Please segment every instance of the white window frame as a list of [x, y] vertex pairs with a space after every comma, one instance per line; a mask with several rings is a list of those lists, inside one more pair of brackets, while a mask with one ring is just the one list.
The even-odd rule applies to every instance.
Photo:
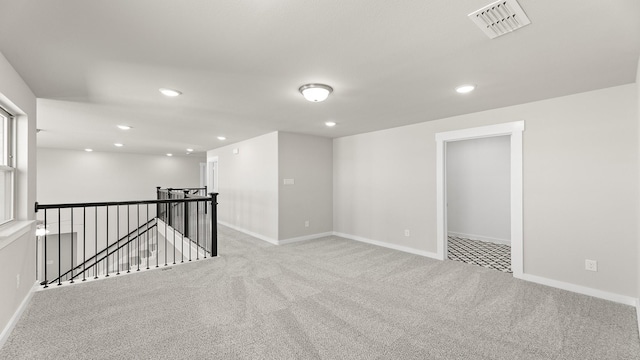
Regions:
[[3, 177], [6, 172], [10, 173], [10, 184], [9, 193], [4, 195], [10, 200], [10, 215], [5, 219], [0, 219], [0, 226], [7, 224], [15, 220], [16, 208], [16, 163], [15, 154], [16, 144], [15, 138], [16, 130], [15, 117], [10, 113], [1, 107], [0, 108], [0, 115], [6, 119], [3, 123], [4, 128], [2, 140], [0, 144], [3, 148], [4, 158], [0, 160], [0, 171]]

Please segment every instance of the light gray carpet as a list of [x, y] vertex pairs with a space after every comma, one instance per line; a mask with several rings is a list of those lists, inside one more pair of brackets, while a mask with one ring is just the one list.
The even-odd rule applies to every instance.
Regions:
[[640, 347], [634, 308], [514, 279], [511, 275], [454, 261], [443, 262], [334, 237], [276, 247], [220, 226], [220, 257], [173, 267], [169, 270], [148, 272], [78, 285], [72, 285], [37, 293], [0, 353], [3, 359], [320, 359], [640, 359]]

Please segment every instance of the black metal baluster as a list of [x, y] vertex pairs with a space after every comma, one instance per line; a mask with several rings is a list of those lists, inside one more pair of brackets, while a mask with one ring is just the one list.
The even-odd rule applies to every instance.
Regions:
[[117, 266], [117, 270], [116, 275], [120, 275], [120, 223], [119, 210], [120, 206], [118, 204], [116, 207], [116, 215], [117, 219], [116, 224], [117, 222], [116, 231], [116, 239], [117, 239], [115, 255], [116, 255]]
[[[172, 204], [170, 203], [168, 203], [167, 212], [167, 220], [169, 224], [167, 225], [174, 227], [174, 224], [172, 223], [173, 217]], [[172, 190], [173, 189], [169, 188], [167, 190], [167, 197], [170, 201], [172, 198]]]
[[130, 223], [130, 205], [127, 205], [127, 273], [130, 273], [130, 249], [131, 243], [130, 236], [132, 232], [131, 230]]
[[58, 208], [58, 286], [62, 285], [61, 284], [61, 251], [62, 253], [61, 244], [61, 210], [62, 209]]
[[83, 206], [83, 280], [81, 281], [86, 281], [86, 208], [87, 207]]
[[45, 228], [44, 235], [44, 265], [44, 288], [48, 288], [47, 267], [47, 248], [46, 244], [47, 240], [47, 213], [48, 209], [44, 209], [44, 230]]
[[98, 265], [98, 206], [94, 207], [95, 223], [95, 234], [94, 238], [95, 242], [95, 246], [94, 253], [95, 251], [94, 270], [94, 279], [98, 279], [97, 275]]
[[149, 204], [146, 204], [146, 214], [145, 229], [146, 245], [147, 243], [146, 250], [147, 262], [147, 266], [146, 268], [148, 271], [149, 267], [149, 258], [150, 254], [149, 241], [149, 227], [148, 229], [149, 221]]
[[156, 268], [159, 267], [159, 243], [158, 222], [160, 214], [159, 210], [160, 206], [160, 204], [156, 204], [156, 213], [154, 226], [155, 230], [155, 245], [156, 253]]
[[167, 238], [169, 235], [167, 232], [167, 223], [165, 220], [164, 225], [164, 266], [167, 266]]
[[105, 269], [106, 269], [105, 273], [106, 273], [105, 277], [109, 277], [109, 270], [108, 266], [109, 262], [109, 250], [108, 252], [109, 246], [109, 238], [108, 234], [109, 224], [109, 206], [106, 206], [106, 244], [105, 253], [106, 265]]
[[[184, 243], [185, 239], [188, 235], [188, 227], [187, 206], [187, 202], [183, 202], [183, 225], [184, 227], [181, 242], [181, 263], [185, 262], [184, 261]], [[185, 191], [184, 198], [185, 200], [187, 197], [187, 192], [189, 191]]]
[[70, 241], [71, 243], [70, 247], [71, 251], [71, 268], [70, 274], [71, 278], [70, 283], [74, 283], [74, 270], [73, 272], [74, 266], [74, 245], [73, 247], [74, 233], [74, 220], [73, 222], [74, 214], [74, 208], [70, 208], [71, 222], [70, 220], [71, 228], [70, 233], [71, 237]]
[[140, 253], [140, 208], [138, 203], [137, 206], [137, 229], [136, 233], [137, 249], [137, 271], [140, 271], [140, 258], [141, 260]]
[[196, 260], [199, 260], [199, 252], [200, 248], [199, 241], [199, 217], [200, 219], [199, 207], [200, 201], [196, 201], [196, 244], [197, 242], [196, 251]]
[[[175, 244], [176, 240], [176, 231], [175, 227], [177, 226], [175, 222], [172, 219], [173, 229], [173, 264], [176, 264], [175, 259], [176, 261], [176, 250], [177, 244]], [[175, 214], [174, 215], [175, 217]]]

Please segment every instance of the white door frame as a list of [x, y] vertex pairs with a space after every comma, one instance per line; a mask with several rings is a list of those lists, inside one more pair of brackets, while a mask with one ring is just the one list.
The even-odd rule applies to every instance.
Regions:
[[506, 135], [510, 135], [510, 180], [511, 246], [511, 266], [514, 278], [522, 278], [523, 274], [523, 164], [522, 134], [524, 130], [524, 121], [513, 122], [465, 129], [438, 133], [435, 135], [437, 146], [436, 176], [437, 194], [437, 259], [446, 260], [447, 248], [446, 169], [446, 143], [456, 141]]

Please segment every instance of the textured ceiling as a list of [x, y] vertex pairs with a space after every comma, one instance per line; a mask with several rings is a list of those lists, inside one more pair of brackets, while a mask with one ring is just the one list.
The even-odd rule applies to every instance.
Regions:
[[[202, 151], [225, 145], [215, 137], [225, 135], [230, 143], [273, 131], [288, 131], [331, 137], [344, 136], [634, 82], [640, 50], [640, 0], [609, 0], [519, 1], [533, 23], [513, 33], [490, 40], [465, 15], [490, 3], [484, 0], [405, 0], [398, 2], [383, 0], [239, 0], [215, 1], [193, 0], [58, 0], [0, 0], [0, 50], [38, 96], [38, 146], [45, 147], [150, 153], [183, 153], [187, 147]], [[306, 102], [296, 89], [309, 81], [330, 84], [335, 92], [323, 103]], [[461, 97], [453, 89], [464, 83], [477, 83], [477, 91]], [[177, 88], [185, 94], [176, 98], [166, 98], [157, 91], [161, 87]], [[135, 128], [123, 133], [115, 124], [129, 124]], [[334, 129], [323, 126], [328, 119], [339, 123]], [[114, 149], [113, 142], [125, 142], [125, 149]]]

